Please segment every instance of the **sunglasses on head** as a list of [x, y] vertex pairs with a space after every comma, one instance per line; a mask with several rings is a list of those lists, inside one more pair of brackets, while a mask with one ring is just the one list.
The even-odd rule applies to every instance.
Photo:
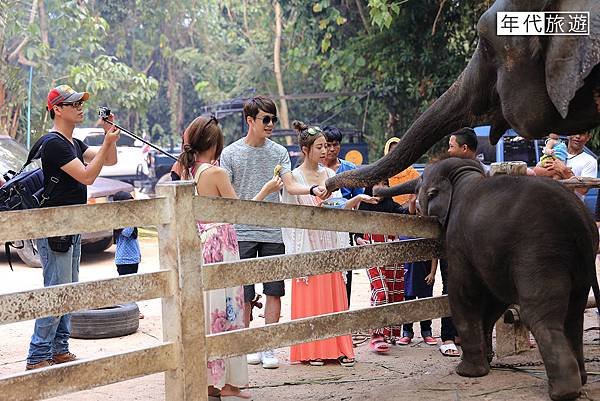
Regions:
[[316, 126], [314, 126], [308, 128], [302, 132], [305, 136], [309, 136], [307, 135], [313, 136], [323, 132], [320, 127]]
[[61, 103], [57, 105], [62, 107], [65, 106], [70, 106], [76, 108], [80, 108], [83, 106], [84, 102], [85, 101], [79, 100], [81, 101], [78, 101], [70, 103]]
[[275, 124], [278, 122], [278, 118], [279, 117], [275, 116], [266, 115], [262, 117], [262, 120], [261, 120], [264, 125], [267, 125], [272, 122]]

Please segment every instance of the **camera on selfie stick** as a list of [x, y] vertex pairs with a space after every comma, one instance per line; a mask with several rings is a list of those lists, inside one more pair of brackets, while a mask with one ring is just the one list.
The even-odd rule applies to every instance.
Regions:
[[101, 106], [98, 111], [99, 118], [108, 123], [112, 125], [126, 134], [146, 144], [156, 150], [162, 153], [176, 161], [177, 161], [177, 158], [164, 150], [134, 134], [124, 128], [113, 122], [108, 120], [112, 113], [110, 108], [106, 106]]

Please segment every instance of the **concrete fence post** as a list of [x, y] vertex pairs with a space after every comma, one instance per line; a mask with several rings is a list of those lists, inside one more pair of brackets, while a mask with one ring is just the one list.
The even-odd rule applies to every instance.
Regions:
[[[519, 319], [510, 319], [509, 315], [505, 315], [497, 321], [495, 326], [496, 330], [496, 348], [495, 352], [498, 357], [513, 355], [526, 351], [530, 349], [529, 338], [529, 332]], [[490, 175], [504, 174], [511, 175], [527, 175], [527, 166], [525, 162], [519, 161], [503, 162], [492, 163], [491, 168]], [[510, 305], [507, 313], [513, 310], [518, 310], [518, 305]]]
[[192, 203], [195, 192], [194, 183], [182, 181], [162, 184], [157, 186], [157, 195], [167, 198], [169, 223], [158, 226], [159, 258], [161, 269], [174, 269], [178, 277], [172, 290], [173, 297], [162, 299], [162, 320], [164, 341], [171, 341], [177, 344], [177, 369], [165, 372], [165, 400], [190, 401], [207, 400], [207, 363], [204, 303], [201, 268], [202, 258], [201, 244], [197, 232]]

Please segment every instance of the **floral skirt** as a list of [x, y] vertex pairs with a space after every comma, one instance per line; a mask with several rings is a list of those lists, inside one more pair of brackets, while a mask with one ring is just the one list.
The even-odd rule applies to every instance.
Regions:
[[[204, 296], [206, 316], [205, 324], [206, 332], [211, 334], [224, 332], [244, 328], [243, 314], [244, 310], [244, 294], [242, 286], [207, 291]], [[198, 223], [198, 228], [203, 248], [203, 264], [221, 262], [227, 262], [239, 260], [239, 255], [236, 232], [231, 224], [206, 224]], [[208, 362], [208, 384], [220, 389], [226, 384], [238, 387], [248, 386], [248, 377], [246, 355], [229, 358], [213, 360]]]

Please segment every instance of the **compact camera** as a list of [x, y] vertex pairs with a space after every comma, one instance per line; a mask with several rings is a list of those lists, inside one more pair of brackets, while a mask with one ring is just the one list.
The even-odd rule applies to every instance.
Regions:
[[98, 113], [99, 118], [104, 119], [108, 118], [111, 114], [111, 110], [109, 107], [103, 106], [99, 108]]

